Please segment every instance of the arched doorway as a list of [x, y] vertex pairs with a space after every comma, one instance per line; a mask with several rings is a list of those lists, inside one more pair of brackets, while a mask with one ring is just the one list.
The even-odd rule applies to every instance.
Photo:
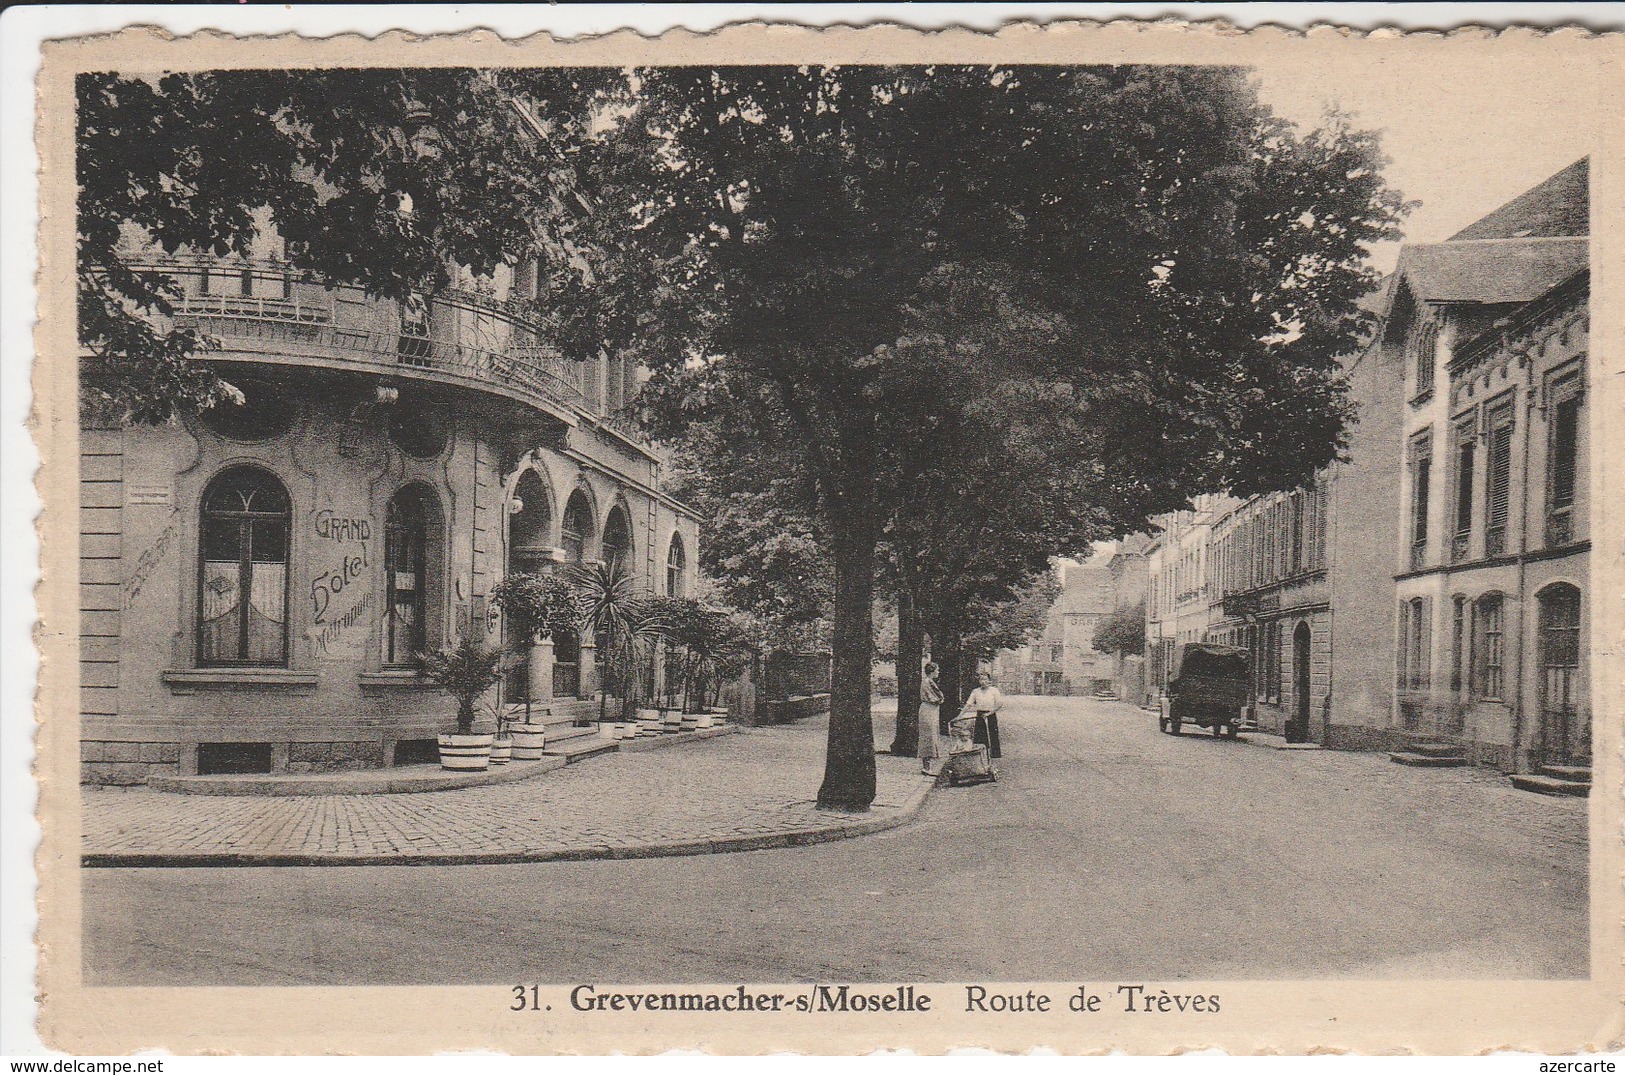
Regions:
[[522, 476], [515, 487], [514, 498], [516, 510], [509, 516], [508, 573], [537, 574], [546, 569], [551, 562], [550, 526], [551, 522], [551, 503], [546, 483], [537, 471], [529, 470]]
[[1300, 743], [1309, 741], [1310, 714], [1311, 668], [1310, 658], [1311, 632], [1307, 622], [1300, 622], [1295, 629], [1293, 635], [1292, 667], [1293, 671], [1293, 706], [1292, 715], [1285, 729], [1287, 742]]
[[1540, 717], [1538, 750], [1541, 763], [1552, 765], [1590, 765], [1590, 720], [1579, 708], [1581, 595], [1577, 588], [1567, 583], [1556, 583], [1537, 594], [1539, 622], [1538, 654], [1540, 673]]
[[[506, 575], [541, 575], [553, 569], [551, 538], [551, 497], [546, 481], [535, 470], [527, 470], [516, 483], [508, 517], [508, 533]], [[516, 658], [508, 671], [503, 697], [511, 701], [532, 701], [542, 697], [550, 685], [545, 683], [533, 686], [531, 663], [533, 639], [510, 635], [504, 641]], [[544, 668], [539, 674], [548, 674]]]
[[[584, 562], [587, 550], [594, 536], [595, 526], [591, 505], [582, 489], [576, 488], [568, 497], [561, 520], [560, 544], [565, 565], [578, 565]], [[555, 698], [581, 697], [580, 640], [573, 634], [555, 638], [555, 660], [553, 672], [553, 694]]]

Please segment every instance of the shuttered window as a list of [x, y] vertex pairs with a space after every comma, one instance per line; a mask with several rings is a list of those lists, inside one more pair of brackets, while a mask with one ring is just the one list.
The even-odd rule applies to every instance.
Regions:
[[1476, 692], [1479, 697], [1492, 700], [1502, 699], [1504, 686], [1504, 601], [1497, 593], [1480, 598], [1474, 610], [1478, 636], [1475, 640]]
[[1432, 458], [1431, 436], [1423, 436], [1412, 443], [1411, 557], [1412, 568], [1421, 567], [1425, 561], [1429, 535], [1428, 519], [1431, 494], [1431, 480]]
[[1494, 556], [1506, 552], [1511, 493], [1511, 465], [1513, 430], [1513, 412], [1510, 404], [1503, 404], [1489, 414], [1487, 439], [1486, 508], [1486, 555]]
[[1578, 428], [1579, 398], [1572, 397], [1557, 404], [1553, 426], [1552, 467], [1552, 503], [1555, 508], [1573, 505], [1575, 495]]
[[1456, 532], [1463, 535], [1471, 533], [1473, 506], [1473, 488], [1476, 446], [1471, 440], [1461, 444], [1458, 448], [1456, 480]]
[[1577, 487], [1578, 442], [1581, 399], [1577, 393], [1560, 400], [1553, 409], [1548, 460], [1548, 503], [1546, 537], [1548, 546], [1567, 545], [1575, 539], [1573, 513]]

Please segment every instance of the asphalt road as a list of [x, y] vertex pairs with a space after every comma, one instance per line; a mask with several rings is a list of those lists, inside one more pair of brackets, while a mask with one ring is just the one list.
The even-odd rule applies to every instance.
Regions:
[[1002, 720], [1006, 751], [998, 784], [937, 790], [914, 823], [874, 836], [803, 848], [700, 857], [498, 866], [173, 869], [98, 869], [84, 871], [85, 981], [103, 985], [352, 984], [565, 982], [1067, 980], [1122, 979], [1586, 977], [1588, 970], [1586, 802], [1519, 793], [1489, 771], [1407, 769], [1376, 755], [1281, 750], [1194, 733], [1175, 738], [1157, 733], [1154, 717], [1127, 705], [1076, 699], [1016, 698]]

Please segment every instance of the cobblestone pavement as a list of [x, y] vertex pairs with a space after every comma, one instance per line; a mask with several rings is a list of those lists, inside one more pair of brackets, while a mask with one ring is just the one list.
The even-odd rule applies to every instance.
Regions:
[[112, 788], [83, 788], [83, 854], [90, 865], [261, 864], [324, 864], [517, 861], [705, 852], [810, 840], [874, 831], [907, 819], [928, 790], [913, 760], [879, 756], [877, 802], [867, 815], [843, 816], [817, 810], [813, 800], [822, 778], [826, 720], [793, 725], [758, 729], [662, 751], [604, 755], [531, 780], [495, 786], [417, 794], [286, 797], [219, 797]]
[[[1284, 750], [1203, 735], [1162, 736], [1152, 715], [1119, 703], [1081, 699], [1012, 697], [1002, 719], [1005, 751], [998, 783], [936, 790], [909, 823], [869, 838], [747, 854], [413, 868], [99, 869], [82, 872], [85, 982], [96, 985], [142, 986], [804, 981], [808, 982], [1378, 980], [1587, 978], [1591, 967], [1587, 801], [1526, 794], [1487, 769], [1425, 770], [1391, 764], [1384, 755]], [[815, 784], [816, 765], [786, 774], [784, 800]], [[721, 742], [655, 752], [670, 755], [722, 752]], [[889, 742], [891, 719], [876, 712], [877, 737]], [[822, 746], [811, 728], [805, 745], [815, 757]], [[880, 756], [885, 773], [907, 762]]]

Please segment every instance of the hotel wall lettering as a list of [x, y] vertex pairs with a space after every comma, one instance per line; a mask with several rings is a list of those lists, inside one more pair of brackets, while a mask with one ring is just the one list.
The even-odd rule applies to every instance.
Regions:
[[314, 513], [312, 525], [314, 537], [337, 547], [338, 558], [312, 576], [309, 589], [311, 625], [307, 632], [313, 656], [319, 659], [360, 659], [364, 645], [365, 631], [355, 631], [375, 604], [370, 569], [374, 559], [371, 548], [372, 520], [366, 517], [349, 516], [324, 508]]

